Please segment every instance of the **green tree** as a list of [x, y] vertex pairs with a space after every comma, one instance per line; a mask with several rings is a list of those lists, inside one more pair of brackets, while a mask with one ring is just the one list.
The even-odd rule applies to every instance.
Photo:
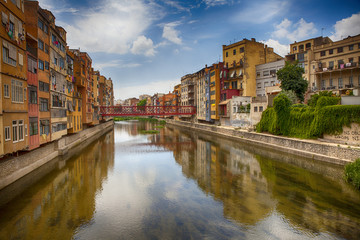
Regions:
[[277, 76], [278, 78], [281, 82], [281, 86], [282, 90], [288, 91], [290, 90], [294, 92], [299, 100], [302, 102], [304, 101], [304, 95], [306, 91], [308, 86], [308, 82], [304, 79], [303, 80], [302, 74], [304, 73], [304, 69], [298, 64], [298, 61], [296, 61], [292, 63], [290, 62], [286, 62], [284, 67], [281, 69], [277, 71]]
[[137, 103], [137, 106], [145, 106], [147, 102], [147, 100], [145, 99], [142, 100]]

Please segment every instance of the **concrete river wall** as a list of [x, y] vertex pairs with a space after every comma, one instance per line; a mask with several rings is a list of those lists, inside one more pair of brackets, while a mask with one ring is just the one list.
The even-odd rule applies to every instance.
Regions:
[[172, 125], [205, 132], [211, 134], [220, 135], [224, 137], [251, 144], [256, 145], [262, 148], [268, 148], [312, 159], [335, 164], [344, 165], [355, 160], [360, 157], [360, 147], [346, 145], [335, 143], [324, 142], [317, 140], [299, 139], [277, 136], [269, 134], [250, 132], [246, 130], [239, 130], [229, 127], [216, 126], [198, 123], [187, 122], [183, 121], [167, 120], [167, 123]]
[[109, 121], [84, 130], [75, 134], [65, 136], [58, 140], [45, 145], [41, 147], [16, 157], [12, 157], [2, 161], [0, 161], [0, 190], [11, 184], [33, 171], [54, 159], [59, 156], [66, 155], [70, 150], [74, 149], [81, 144], [82, 145], [86, 145], [90, 143], [107, 132], [113, 129], [114, 125], [114, 121]]

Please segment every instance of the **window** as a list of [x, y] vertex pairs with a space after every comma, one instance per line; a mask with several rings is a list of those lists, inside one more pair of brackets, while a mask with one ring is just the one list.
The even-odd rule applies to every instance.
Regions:
[[261, 89], [261, 83], [257, 83], [257, 88], [260, 89]]
[[53, 62], [56, 66], [57, 65], [58, 59], [55, 57], [54, 56]]
[[59, 60], [60, 65], [59, 63], [61, 69], [64, 69], [65, 64], [64, 63], [64, 59], [60, 57], [60, 62]]
[[338, 81], [338, 88], [343, 88], [343, 82], [342, 78], [339, 78]]
[[263, 106], [260, 106], [259, 108], [259, 112], [263, 112]]
[[39, 18], [38, 23], [38, 27], [43, 30], [44, 28], [44, 24]]
[[244, 51], [244, 47], [241, 47], [240, 49], [240, 53], [243, 53]]
[[5, 134], [4, 132], [5, 140], [6, 141], [7, 141], [11, 140], [10, 131], [10, 127], [8, 126], [4, 128]]
[[353, 60], [355, 59], [352, 58], [347, 59], [349, 60], [349, 63], [353, 63]]
[[3, 41], [3, 61], [6, 63], [16, 67], [17, 52], [16, 47], [13, 46], [9, 44], [5, 43], [5, 41]]
[[304, 45], [300, 45], [299, 47], [299, 51], [303, 51], [304, 49]]
[[263, 71], [263, 76], [269, 76], [270, 74], [270, 72], [268, 71]]
[[333, 53], [333, 49], [330, 49], [329, 51], [329, 55], [332, 55]]
[[304, 61], [304, 53], [301, 53], [297, 54], [297, 60], [302, 61]]
[[236, 49], [233, 50], [233, 55], [236, 55]]
[[48, 70], [49, 70], [49, 62], [45, 61], [45, 69]]
[[305, 47], [307, 48], [305, 49], [310, 49], [311, 47], [311, 43], [306, 43]]
[[330, 79], [329, 82], [329, 86], [332, 87], [333, 85], [333, 79]]
[[276, 74], [276, 69], [272, 69], [274, 70], [270, 70], [270, 75], [275, 76]]
[[20, 81], [16, 80], [12, 79], [14, 80], [11, 80], [11, 96], [12, 102], [16, 102], [20, 103], [24, 102], [23, 89], [23, 83]]
[[343, 52], [343, 47], [338, 47], [337, 50], [338, 54], [339, 53]]
[[59, 96], [57, 95], [52, 95], [52, 106], [55, 107], [62, 107], [62, 102]]
[[44, 98], [40, 98], [39, 101], [40, 102], [39, 111], [44, 112], [50, 111], [49, 110], [48, 103], [48, 99]]
[[260, 77], [260, 72], [257, 72], [257, 77]]
[[48, 135], [50, 133], [49, 122], [49, 120], [40, 120], [40, 135], [45, 135], [43, 134]]
[[326, 54], [326, 52], [325, 51], [321, 51], [320, 54], [320, 56], [325, 56]]
[[24, 139], [24, 122], [23, 120], [19, 120], [18, 123], [18, 129], [19, 137], [19, 141], [23, 141]]
[[44, 32], [47, 33], [48, 33], [48, 27], [45, 23], [44, 25]]
[[37, 104], [37, 88], [32, 86], [29, 86], [29, 103], [32, 104]]
[[45, 92], [49, 92], [49, 84], [41, 81], [39, 81], [39, 90]]
[[233, 81], [232, 83], [231, 81], [232, 87], [232, 89], [237, 89], [237, 81]]
[[17, 142], [18, 140], [18, 125], [16, 120], [14, 121], [12, 121], [12, 128], [13, 132], [12, 130], [13, 136], [13, 142]]
[[254, 108], [254, 112], [257, 112], [258, 111], [258, 107], [256, 105]]
[[351, 75], [349, 78], [349, 86], [350, 84], [352, 88], [353, 85], [353, 77]]
[[227, 51], [225, 55], [226, 55], [227, 58], [228, 56], [228, 52]]
[[349, 51], [350, 51], [354, 49], [354, 45], [349, 45]]
[[49, 54], [49, 45], [45, 44], [45, 48], [43, 49], [45, 49], [45, 53]]
[[9, 85], [5, 84], [4, 85], [4, 98], [10, 98], [9, 87]]
[[44, 61], [40, 60], [39, 61], [39, 68], [40, 70], [44, 70]]
[[321, 89], [324, 90], [326, 86], [325, 84], [325, 80], [321, 80]]
[[44, 51], [44, 42], [39, 39], [38, 40], [38, 48]]
[[334, 61], [329, 61], [329, 68], [331, 71], [334, 65]]
[[294, 46], [293, 49], [293, 51], [296, 51], [297, 50], [297, 46]]
[[37, 135], [38, 133], [38, 118], [29, 118], [29, 130], [30, 130], [29, 134], [30, 136]]
[[37, 73], [37, 61], [34, 59], [28, 56], [28, 71], [32, 73]]
[[68, 129], [67, 128], [67, 124], [65, 123], [56, 123], [58, 124], [53, 124], [52, 127], [52, 131], [53, 133], [56, 132], [64, 130]]

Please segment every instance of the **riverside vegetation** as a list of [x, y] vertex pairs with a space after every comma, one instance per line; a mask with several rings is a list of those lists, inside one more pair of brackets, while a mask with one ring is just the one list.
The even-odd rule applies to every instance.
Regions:
[[[321, 92], [323, 93], [313, 95], [307, 105], [303, 104], [293, 104], [292, 106], [290, 99], [284, 94], [279, 94], [274, 100], [274, 106], [267, 109], [263, 112], [261, 120], [256, 127], [257, 132], [268, 132], [275, 135], [280, 135], [292, 137], [312, 139], [321, 137], [325, 134], [341, 134], [344, 126], [350, 127], [351, 122], [360, 124], [360, 105], [337, 105], [340, 101], [340, 97], [333, 96], [331, 92]], [[360, 189], [360, 159], [357, 159], [356, 161], [345, 166], [344, 177], [347, 182], [352, 184], [358, 189]]]

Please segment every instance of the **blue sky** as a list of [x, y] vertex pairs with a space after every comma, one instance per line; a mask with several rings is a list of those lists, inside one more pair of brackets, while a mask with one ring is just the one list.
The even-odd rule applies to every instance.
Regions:
[[297, 1], [289, 0], [285, 1], [275, 0], [263, 1], [255, 0], [249, 1], [241, 0], [197, 0], [193, 1], [161, 0], [79, 0], [75, 1], [67, 0], [39, 0], [41, 7], [52, 11], [56, 17], [56, 23], [67, 30], [67, 42], [70, 48], [78, 48], [89, 53], [92, 58], [94, 68], [99, 70], [107, 77], [111, 77], [114, 83], [114, 89], [115, 99], [123, 99], [131, 97], [137, 97], [141, 94], [151, 94], [172, 91], [173, 87], [180, 82], [181, 76], [198, 71], [205, 66], [222, 60], [222, 46], [246, 38], [253, 38], [273, 47], [277, 53], [284, 56], [289, 50], [290, 43], [320, 36], [328, 36], [335, 40], [339, 40], [343, 37], [360, 34], [360, 0], [326, 1], [319, 1], [309, 0]]

